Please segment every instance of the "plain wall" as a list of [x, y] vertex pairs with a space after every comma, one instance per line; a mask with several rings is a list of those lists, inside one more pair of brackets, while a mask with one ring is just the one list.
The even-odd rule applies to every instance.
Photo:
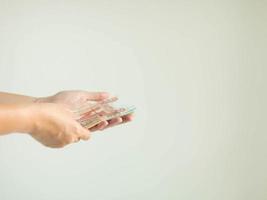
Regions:
[[267, 77], [267, 1], [261, 1], [133, 1], [93, 1], [87, 0], [60, 1], [0, 0], [0, 90], [36, 96], [47, 96], [61, 90], [72, 89], [80, 89], [92, 91], [108, 91], [119, 96], [122, 104], [136, 105], [137, 109], [134, 122], [102, 132], [95, 133], [91, 141], [78, 143], [59, 150], [46, 148], [27, 136], [16, 134], [0, 138], [0, 200], [86, 200], [177, 200], [263, 200], [267, 199], [267, 127], [266, 123]]

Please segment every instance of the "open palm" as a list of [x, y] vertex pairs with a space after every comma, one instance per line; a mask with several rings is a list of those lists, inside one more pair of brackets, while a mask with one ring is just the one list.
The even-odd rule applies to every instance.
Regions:
[[[63, 104], [70, 108], [70, 109], [74, 109], [78, 107], [84, 103], [90, 101], [95, 102], [100, 101], [106, 99], [110, 96], [108, 93], [104, 92], [92, 92], [76, 90], [71, 90], [73, 91], [63, 91], [59, 92], [52, 96], [41, 98], [40, 97], [37, 101], [41, 102], [54, 103]], [[122, 123], [128, 122], [132, 120], [133, 116], [131, 115], [132, 114], [121, 117], [119, 117], [112, 119], [108, 121], [104, 121], [99, 124], [96, 126], [90, 129], [90, 131], [102, 130]]]

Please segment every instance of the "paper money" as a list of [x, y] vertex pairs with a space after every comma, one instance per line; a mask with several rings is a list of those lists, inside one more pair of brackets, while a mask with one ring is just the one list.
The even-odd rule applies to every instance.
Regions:
[[132, 106], [130, 107], [126, 107], [114, 106], [113, 103], [119, 99], [117, 97], [113, 97], [99, 102], [94, 102], [90, 101], [85, 103], [75, 110], [74, 113], [76, 117], [76, 119], [83, 127], [88, 129], [93, 127], [102, 122], [103, 121], [110, 120], [114, 118], [120, 117], [133, 113], [135, 109], [136, 108]]
[[77, 109], [73, 112], [77, 115], [81, 115], [88, 111], [97, 109], [101, 107], [108, 106], [108, 104], [109, 104], [118, 100], [118, 98], [116, 97], [111, 97], [111, 98], [97, 102], [93, 101], [89, 101], [80, 106], [81, 107], [75, 108]]

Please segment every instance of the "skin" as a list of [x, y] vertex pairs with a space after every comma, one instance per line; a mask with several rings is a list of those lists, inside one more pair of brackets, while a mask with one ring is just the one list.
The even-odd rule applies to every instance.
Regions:
[[109, 97], [109, 94], [104, 92], [71, 91], [63, 91], [51, 96], [38, 98], [15, 94], [0, 92], [0, 135], [10, 134], [16, 132], [28, 134], [39, 142], [48, 147], [55, 148], [60, 148], [72, 143], [78, 142], [80, 140], [87, 140], [90, 138], [90, 134], [95, 131], [102, 130], [124, 123], [131, 121], [133, 116], [131, 115], [116, 118], [109, 121], [104, 121], [98, 125], [88, 130], [82, 127], [74, 118], [74, 116], [71, 110], [83, 103], [87, 101], [100, 101]]

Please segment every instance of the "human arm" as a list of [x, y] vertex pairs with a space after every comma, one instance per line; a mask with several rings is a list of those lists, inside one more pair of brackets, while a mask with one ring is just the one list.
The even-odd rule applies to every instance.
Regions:
[[4, 92], [0, 92], [0, 104], [23, 104], [35, 102], [34, 101], [38, 98], [29, 96], [17, 94]]
[[0, 135], [15, 133], [15, 132], [28, 134], [38, 141], [44, 145], [49, 147], [56, 148], [63, 147], [68, 144], [79, 141], [81, 139], [88, 140], [90, 136], [90, 131], [85, 129], [76, 121], [72, 115], [72, 113], [66, 106], [50, 103], [44, 103], [36, 104], [30, 103], [32, 104], [10, 104], [0, 105]]
[[[81, 105], [87, 101], [100, 101], [105, 99], [109, 97], [109, 94], [105, 92], [92, 92], [77, 90], [73, 90], [71, 91], [62, 91], [50, 96], [44, 97], [35, 97], [22, 95], [18, 94], [14, 94], [10, 93], [0, 92], [0, 104], [25, 104], [34, 102], [35, 103], [51, 103], [62, 104], [72, 109], [80, 105]], [[130, 114], [122, 117], [118, 117], [111, 120], [101, 122], [101, 123], [94, 127], [89, 130], [91, 131], [103, 130], [107, 128], [108, 128], [124, 123], [131, 121], [134, 115]]]

